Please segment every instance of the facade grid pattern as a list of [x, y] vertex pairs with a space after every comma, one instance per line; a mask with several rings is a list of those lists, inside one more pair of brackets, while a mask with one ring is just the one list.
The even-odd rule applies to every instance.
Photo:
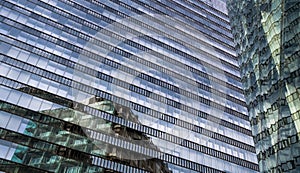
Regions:
[[224, 6], [225, 2], [215, 1], [219, 4], [208, 4], [198, 1], [183, 2], [179, 1], [134, 1], [113, 0], [109, 1], [87, 0], [70, 1], [62, 0], [30, 0], [26, 1], [14, 0], [2, 0], [0, 4], [0, 91], [0, 119], [0, 162], [4, 166], [0, 166], [0, 171], [11, 171], [20, 172], [27, 170], [34, 172], [172, 172], [203, 172], [207, 173], [236, 172], [257, 172], [258, 168], [252, 135], [241, 83], [228, 16], [217, 8], [217, 5]]

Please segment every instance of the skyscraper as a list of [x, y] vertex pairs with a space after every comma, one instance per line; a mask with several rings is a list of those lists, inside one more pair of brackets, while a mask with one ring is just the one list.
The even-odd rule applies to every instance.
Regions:
[[299, 10], [300, 2], [293, 0], [272, 0], [268, 1], [256, 0], [251, 0], [247, 1], [229, 1], [228, 6], [231, 23], [241, 69], [242, 80], [245, 90], [245, 95], [251, 121], [252, 129], [260, 168], [260, 172], [300, 172], [300, 152], [299, 131], [300, 124], [299, 119], [300, 101], [299, 97], [300, 77], [299, 73], [300, 69], [299, 46], [299, 25], [300, 15]]
[[1, 101], [0, 170], [8, 172], [30, 170], [36, 172], [172, 172], [176, 173], [183, 172], [241, 172], [250, 173], [259, 171], [245, 103], [235, 51], [224, 0], [191, 1], [168, 0], [162, 1], [134, 1], [113, 0], [109, 1], [87, 0], [72, 1], [60, 0], [30, 0], [26, 1], [4, 0], [0, 2], [0, 37], [1, 71], [0, 84]]

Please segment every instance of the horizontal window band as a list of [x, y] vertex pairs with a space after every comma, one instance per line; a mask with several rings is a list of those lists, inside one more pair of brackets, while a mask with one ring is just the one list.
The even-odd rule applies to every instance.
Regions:
[[[224, 159], [230, 162], [243, 166], [245, 166], [251, 169], [258, 169], [257, 165], [253, 163], [221, 152], [195, 143], [167, 133], [139, 124], [134, 123], [126, 120], [121, 121], [122, 118], [114, 116], [114, 115], [103, 112], [99, 110], [68, 99], [62, 98], [58, 96], [53, 95], [48, 92], [44, 91], [25, 85], [23, 85], [24, 90], [23, 88], [22, 92], [56, 103], [67, 107], [72, 108], [78, 111], [92, 115], [114, 123], [116, 123], [132, 129], [137, 130], [142, 132], [171, 142], [189, 148], [189, 146], [194, 146], [191, 149], [219, 158]], [[10, 85], [15, 85], [10, 82], [4, 82]], [[187, 141], [183, 143], [179, 141]], [[5, 85], [2, 80], [3, 85]], [[16, 81], [13, 82], [16, 83]], [[21, 87], [17, 86], [19, 88]], [[12, 86], [7, 86], [10, 87]]]
[[[276, 166], [271, 168], [268, 168], [267, 172], [268, 171], [277, 172], [275, 171], [288, 172], [290, 170], [289, 167], [291, 167], [291, 169], [294, 169], [297, 171], [299, 169], [300, 165], [300, 156], [296, 157], [292, 160], [287, 161]], [[296, 167], [298, 169], [295, 169]]]
[[[18, 163], [14, 161], [8, 160], [1, 158], [0, 159], [0, 169], [1, 171], [14, 172], [18, 172], [18, 171], [22, 172], [39, 173], [45, 173], [45, 170], [32, 166], [19, 163]], [[49, 173], [55, 173], [53, 172], [46, 172]]]
[[[212, 92], [233, 102], [239, 104], [243, 106], [246, 106], [245, 102], [231, 96], [223, 93], [202, 83], [196, 81], [196, 82], [188, 78], [181, 76], [181, 75], [169, 70], [159, 67], [153, 63], [142, 60], [138, 57], [129, 55], [129, 54], [124, 57], [126, 57], [144, 65], [149, 66], [152, 68], [157, 69], [175, 77], [185, 81], [193, 85], [197, 84], [199, 88], [206, 90], [211, 90]], [[14, 26], [14, 28], [18, 26], [28, 33], [34, 35], [41, 37], [46, 40], [52, 42], [61, 46], [69, 49], [71, 48], [76, 52], [80, 53], [82, 52], [83, 54], [88, 56], [96, 60], [103, 59], [103, 63], [104, 61], [105, 63], [107, 58], [104, 58], [100, 56], [87, 51], [84, 51], [80, 48], [77, 50], [76, 46], [75, 46], [60, 40], [60, 42], [56, 41], [60, 39], [52, 38], [51, 39], [52, 36], [46, 34], [39, 31], [35, 29], [29, 28], [31, 29], [24, 30], [24, 28], [28, 28], [29, 27], [22, 24], [18, 24]], [[205, 73], [197, 70], [188, 66], [184, 66], [186, 68], [192, 72], [197, 74], [204, 78], [211, 80], [218, 83], [219, 84], [229, 88], [237, 92], [241, 92], [239, 88], [236, 87], [229, 83], [220, 81], [220, 80]], [[69, 27], [64, 27], [65, 32], [67, 32], [75, 36], [82, 36], [83, 39], [88, 40], [92, 38], [87, 38], [90, 36], [84, 36], [84, 38], [82, 33], [74, 34], [71, 28], [67, 29]], [[119, 62], [118, 64], [114, 61], [110, 60], [107, 61], [111, 62], [114, 68], [118, 67]], [[110, 48], [106, 46], [103, 46], [108, 49], [112, 49], [112, 51], [118, 54], [122, 53], [116, 50], [112, 47]], [[58, 27], [48, 20], [42, 22], [47, 23], [49, 23], [49, 25], [53, 25], [54, 27]], [[41, 21], [41, 17], [40, 16], [36, 14], [35, 16], [31, 16], [32, 18], [36, 18]], [[244, 119], [248, 120], [248, 116], [240, 114], [240, 117]], [[95, 40], [95, 44], [99, 45], [100, 46], [102, 45], [101, 41]], [[234, 114], [238, 114], [237, 110]], [[177, 87], [173, 86], [171, 87], [175, 87], [174, 90]], [[130, 69], [134, 72], [135, 70]], [[124, 41], [127, 42], [128, 40]], [[75, 48], [73, 49], [72, 46]], [[11, 19], [6, 19], [9, 20]], [[172, 63], [174, 62], [169, 62]]]
[[[298, 76], [300, 76], [300, 69], [297, 70], [292, 72], [291, 71], [290, 75], [283, 79], [273, 84], [269, 85], [269, 87], [267, 91], [263, 91], [268, 94], [265, 94], [261, 95], [261, 94], [257, 96], [252, 100], [248, 103], [249, 107], [249, 108], [253, 108], [257, 106], [259, 101], [260, 102], [265, 101], [271, 95], [278, 92], [278, 91], [283, 89], [287, 85], [292, 83], [294, 78], [295, 78]], [[247, 90], [247, 94], [246, 97], [248, 97], [247, 95], [251, 93], [249, 92], [259, 91], [257, 90], [263, 86], [260, 85], [264, 85], [262, 80], [257, 80], [254, 85], [251, 86], [249, 90]], [[275, 102], [274, 104], [280, 105]], [[288, 101], [283, 101], [286, 102]]]
[[[248, 120], [248, 116], [245, 115], [239, 112], [226, 107], [225, 107], [224, 111], [231, 114], [236, 115], [236, 116], [245, 120]], [[157, 79], [152, 82], [156, 82], [153, 84], [157, 84], [162, 83], [161, 86], [168, 89], [178, 92], [179, 88], [176, 87], [159, 80], [158, 81]], [[132, 72], [133, 75], [137, 75], [139, 74], [137, 71], [124, 66], [121, 66], [119, 70], [121, 70], [127, 72]], [[111, 60], [109, 60], [105, 59], [104, 63], [113, 67], [119, 66], [116, 64], [118, 63], [112, 64], [115, 63]], [[60, 45], [64, 47], [69, 44], [69, 43], [59, 40], [60, 41], [56, 41], [56, 44]], [[33, 29], [30, 33], [35, 35], [35, 34], [39, 33], [39, 31], [35, 31]], [[145, 74], [144, 73], [144, 78], [153, 78], [154, 80], [154, 78]], [[228, 97], [228, 95], [226, 95], [226, 98], [233, 98], [229, 100], [238, 100], [231, 97]], [[78, 53], [82, 51], [75, 49], [72, 51], [78, 52]], [[212, 92], [216, 91], [218, 95], [220, 92], [217, 92], [218, 91], [214, 89], [213, 88]], [[200, 85], [200, 88], [202, 88], [203, 84], [198, 83], [196, 84]], [[241, 106], [244, 106], [245, 103], [243, 101]], [[209, 90], [209, 88], [204, 87], [204, 89]], [[71, 45], [67, 46], [67, 47], [71, 48], [72, 47]], [[181, 93], [185, 93], [184, 90], [180, 90], [183, 92]], [[40, 34], [39, 34], [35, 36], [40, 36]], [[218, 103], [216, 106], [219, 107]], [[143, 77], [142, 75], [140, 78]], [[239, 103], [236, 104], [240, 104], [240, 101]], [[188, 95], [190, 94], [185, 94]], [[25, 25], [24, 27], [26, 27]], [[91, 57], [93, 57], [92, 55]], [[221, 107], [223, 107], [222, 105]], [[125, 69], [122, 69], [123, 68]], [[129, 70], [126, 70], [127, 69]], [[148, 79], [149, 80], [151, 79]], [[223, 111], [223, 108], [222, 109]]]
[[[111, 162], [111, 164], [121, 165], [123, 164], [106, 159], [96, 156], [89, 155], [86, 153], [74, 150], [66, 146], [56, 144], [55, 142], [52, 142], [40, 139], [26, 135], [13, 131], [6, 129], [4, 129], [0, 127], [0, 139], [2, 138], [4, 140], [12, 142], [22, 146], [23, 147], [28, 147], [26, 152], [33, 154], [35, 153], [35, 152], [41, 156], [50, 156], [42, 159], [46, 159], [50, 160], [51, 156], [59, 156], [65, 158], [60, 162], [62, 163], [70, 161], [68, 159], [72, 159], [71, 161], [76, 161], [79, 166], [80, 164], [78, 163], [83, 163], [83, 167], [88, 166], [95, 166], [108, 169], [110, 170], [117, 171], [114, 167], [106, 165], [100, 164], [96, 164], [93, 160], [91, 163], [90, 156], [94, 158], [92, 159], [98, 160], [101, 162]], [[132, 168], [137, 172], [145, 173], [149, 171], [147, 171], [137, 168], [132, 167], [127, 165], [122, 165], [125, 167], [130, 167]], [[47, 147], [39, 147], [38, 148], [37, 143], [47, 144], [49, 146]]]
[[[36, 19], [45, 23], [49, 23], [50, 19], [45, 20], [44, 17], [39, 16], [41, 15], [36, 14], [33, 12], [31, 12], [32, 16], [29, 17], [36, 18], [38, 18]], [[155, 53], [155, 56], [161, 57], [163, 59], [170, 62], [171, 63], [175, 63], [176, 65], [183, 66], [181, 62], [177, 61], [176, 62], [172, 60], [171, 62], [169, 57], [162, 56], [159, 54]], [[64, 32], [71, 32], [70, 34], [74, 34], [73, 32], [79, 32], [72, 29], [71, 28], [67, 29], [69, 27], [64, 26], [63, 28], [61, 25], [59, 29], [64, 30], [66, 31]], [[117, 39], [124, 38], [121, 36], [115, 37], [111, 32], [107, 30], [102, 30], [104, 29], [100, 28], [99, 29], [100, 30], [106, 34], [107, 34]], [[203, 72], [200, 71], [194, 68], [192, 68], [188, 66], [186, 66], [186, 69], [194, 72], [195, 73], [200, 75], [201, 76]], [[235, 87], [229, 83], [226, 83], [226, 87], [228, 87], [238, 92], [242, 92], [242, 89]], [[128, 58], [135, 58], [136, 56], [121, 51], [122, 54], [125, 53], [123, 56], [127, 57]], [[88, 40], [92, 38], [90, 38], [86, 36], [82, 36], [85, 35], [81, 33], [74, 36], [78, 37], [84, 37], [82, 38]], [[220, 80], [216, 78], [211, 76], [210, 79], [217, 82], [221, 84], [223, 83], [218, 81]], [[75, 22], [80, 22], [81, 24], [86, 26], [89, 27], [86, 22], [80, 20]], [[131, 29], [129, 28], [123, 28], [123, 25], [119, 24], [117, 25], [119, 26], [125, 30], [130, 32]], [[151, 42], [156, 42], [158, 41], [150, 37], [144, 36], [145, 38], [150, 39]], [[204, 64], [208, 67], [209, 67], [212, 65], [205, 62], [199, 63]], [[227, 72], [223, 72], [229, 77], [230, 77], [231, 74]], [[231, 75], [232, 78], [238, 81], [240, 81], [240, 78], [236, 78], [236, 79], [232, 76]], [[54, 27], [58, 27], [59, 26], [53, 25], [56, 22], [51, 22], [51, 23]], [[103, 42], [99, 40], [97, 43], [99, 42], [99, 46], [101, 42], [102, 45], [103, 43]], [[136, 35], [141, 35], [141, 33], [136, 33]], [[133, 42], [135, 46], [138, 43]], [[91, 26], [94, 26], [94, 24], [92, 24], [90, 23]], [[96, 30], [94, 31], [98, 31], [98, 29], [94, 29]], [[130, 40], [127, 40], [127, 42], [130, 42]], [[118, 54], [121, 52], [119, 52], [115, 52]], [[95, 25], [96, 28], [99, 27]], [[140, 46], [144, 47], [145, 46], [139, 45]], [[122, 51], [123, 50], [117, 49], [119, 51], [119, 50]], [[214, 69], [215, 69], [215, 67], [211, 67]], [[104, 48], [108, 48], [107, 46]], [[109, 49], [113, 49], [112, 47]], [[121, 39], [122, 41], [124, 40], [122, 39]]]
[[[112, 134], [108, 134], [104, 132], [96, 131], [79, 125], [72, 122], [65, 121], [58, 118], [47, 115], [40, 112], [37, 112], [5, 102], [1, 101], [0, 100], [1, 110], [11, 113], [15, 113], [15, 115], [21, 116], [28, 119], [42, 123], [45, 125], [50, 124], [57, 124], [64, 127], [67, 126], [69, 127], [70, 125], [74, 127], [73, 129], [78, 129], [82, 128], [84, 132], [85, 130], [93, 134], [90, 138], [90, 140], [94, 139], [95, 140], [107, 143], [113, 145], [118, 148], [117, 150], [121, 149], [130, 150], [137, 154], [143, 155], [147, 158], [151, 159], [154, 158], [161, 159], [167, 162], [191, 169], [196, 166], [191, 167], [186, 165], [194, 164], [201, 169], [193, 169], [197, 171], [201, 171], [205, 167], [209, 169], [216, 170], [216, 169], [211, 168], [204, 165], [199, 164], [195, 162], [189, 161], [185, 159], [165, 153], [161, 152], [158, 150], [153, 150], [153, 146], [147, 146], [136, 144], [132, 143], [139, 140], [130, 140], [124, 137], [120, 136], [115, 136]], [[141, 146], [147, 153], [137, 152]], [[73, 132], [80, 135], [87, 135], [80, 132]], [[38, 140], [43, 140], [35, 137], [37, 141]], [[188, 163], [186, 164], [182, 164], [183, 161]], [[124, 145], [120, 146], [118, 145], [125, 144], [126, 141], [126, 146]], [[44, 140], [44, 142], [49, 142], [48, 140]], [[89, 153], [85, 153], [85, 154], [93, 155]], [[55, 145], [59, 145], [57, 144], [54, 142]], [[69, 148], [75, 150], [77, 149]], [[148, 153], [153, 153], [152, 155]], [[57, 130], [58, 126], [56, 129]], [[147, 142], [149, 141], [144, 141]], [[67, 147], [69, 146], [64, 146]], [[80, 151], [83, 152], [85, 151]]]
[[[66, 15], [71, 17], [69, 18], [75, 21], [90, 28], [93, 26], [92, 28], [96, 31], [102, 31], [105, 29], [103, 28], [90, 22], [88, 22], [70, 13], [68, 13], [62, 10], [44, 3], [43, 2], [39, 2], [42, 3], [44, 5], [43, 7], [52, 11], [60, 15]], [[194, 57], [194, 61], [199, 62], [197, 63], [203, 64], [207, 67], [211, 67], [212, 69], [217, 70], [224, 72], [227, 76], [237, 81], [240, 81], [240, 78], [220, 69], [215, 67], [210, 64], [200, 60]], [[106, 17], [99, 14], [102, 18], [101, 19], [106, 21], [106, 19], [108, 23], [114, 23], [121, 28], [127, 31], [132, 32], [133, 32], [133, 30], [130, 28], [114, 21], [111, 19]], [[154, 55], [163, 58], [164, 60], [168, 60], [170, 58], [166, 57], [160, 55], [162, 54], [157, 54], [157, 53]], [[137, 35], [143, 35], [143, 34], [139, 32], [134, 30], [134, 32]], [[177, 41], [179, 42], [181, 41], [175, 38], [173, 36], [172, 39]], [[242, 89], [238, 88], [237, 88], [239, 92], [242, 92]], [[193, 68], [193, 71], [194, 69], [197, 74], [198, 72], [198, 70]], [[149, 37], [146, 37], [152, 40], [153, 40], [153, 38]], [[207, 54], [209, 53], [205, 52], [206, 55], [211, 56], [213, 55], [209, 55]], [[105, 30], [105, 32], [110, 32], [106, 30]], [[156, 43], [159, 40], [155, 40]], [[33, 14], [36, 14], [32, 12], [30, 12]], [[41, 18], [40, 14], [39, 17], [40, 18]], [[143, 47], [145, 46], [139, 45]], [[176, 63], [180, 63], [182, 62], [178, 62]], [[230, 85], [230, 84], [226, 84], [229, 85], [228, 88]], [[162, 34], [165, 35], [165, 34], [166, 33]], [[170, 38], [172, 37], [170, 36], [169, 36]], [[47, 21], [42, 21], [45, 22]], [[63, 29], [65, 26], [62, 28]], [[121, 37], [123, 36], [118, 36]], [[119, 50], [122, 51], [124, 50]], [[227, 62], [222, 62], [225, 63]], [[213, 78], [215, 77], [210, 77]]]
[[[232, 145], [234, 145], [250, 151], [254, 151], [254, 147], [246, 144], [240, 143], [240, 142], [207, 130], [203, 129], [203, 128], [181, 120], [173, 117], [169, 115], [160, 113], [147, 107], [137, 104], [133, 102], [122, 99], [121, 100], [119, 99], [121, 101], [111, 100], [122, 105], [133, 108], [133, 109], [143, 113], [146, 113], [152, 116], [166, 121], [180, 126], [197, 132], [201, 134], [207, 135], [211, 137]], [[37, 75], [51, 79], [60, 83], [65, 83], [63, 84], [68, 86], [75, 87], [76, 87], [83, 91], [88, 91], [92, 94], [94, 95], [100, 92], [103, 93], [108, 100], [113, 99], [112, 97], [113, 97], [118, 100], [118, 98], [118, 97], [110, 95], [111, 94], [95, 89], [90, 89], [86, 90], [85, 87], [81, 88], [81, 84], [76, 84], [70, 80], [62, 80], [62, 77], [59, 77], [51, 76], [49, 71], [45, 74], [49, 73], [48, 75], [44, 75], [44, 76], [40, 74]], [[207, 119], [207, 115], [206, 117], [205, 114], [197, 114], [202, 118]], [[219, 123], [222, 123], [218, 121], [220, 120], [215, 119], [213, 119]], [[34, 68], [33, 66], [30, 72], [33, 72]], [[11, 65], [15, 64], [16, 66], [16, 63], [11, 63]], [[40, 68], [40, 73], [43, 73]], [[165, 115], [162, 118], [161, 115]], [[226, 139], [230, 139], [231, 140], [226, 140]], [[212, 121], [212, 119], [208, 119]], [[226, 123], [224, 126], [226, 127]], [[35, 74], [36, 72], [32, 73]], [[232, 126], [227, 125], [230, 127]], [[220, 138], [217, 137], [219, 136]]]
[[[209, 36], [207, 38], [217, 42], [223, 45], [228, 47], [229, 49], [233, 50], [233, 39], [232, 38], [227, 36], [228, 33], [230, 33], [230, 30], [217, 23], [214, 21], [210, 20], [210, 18], [204, 18], [200, 15], [202, 19], [198, 20], [193, 19], [189, 16], [187, 16], [180, 12], [175, 9], [175, 15], [181, 16], [185, 18], [188, 17], [189, 20], [192, 20], [193, 24], [197, 24], [198, 27], [201, 27], [201, 29], [197, 28], [197, 32], [198, 31], [207, 36]], [[146, 18], [154, 20], [160, 24], [167, 26], [172, 29], [172, 26], [171, 26], [167, 23], [162, 22], [158, 21], [153, 17], [136, 8], [135, 8], [134, 4], [131, 6], [121, 6], [129, 10], [138, 14], [139, 15], [144, 15]], [[149, 10], [153, 11], [154, 14], [156, 14], [168, 16], [172, 16], [174, 15], [169, 13], [174, 13], [174, 11], [166, 12], [164, 12], [156, 8], [157, 9], [151, 8], [150, 10], [149, 5], [150, 4], [144, 4], [147, 2], [143, 2], [134, 0], [132, 1], [140, 5]], [[116, 15], [124, 17], [124, 18], [129, 17], [131, 17], [126, 14], [122, 13], [122, 11], [121, 10], [117, 11], [116, 9], [113, 9], [103, 3], [91, 1], [88, 2], [93, 3], [97, 5], [101, 4], [101, 6], [105, 6], [104, 9], [109, 11], [115, 14]], [[230, 45], [216, 36], [210, 35], [207, 32], [207, 30], [212, 31], [222, 38], [227, 40], [227, 41], [232, 43], [231, 45]], [[157, 1], [155, 2], [154, 1], [150, 3], [159, 3], [166, 9], [170, 8], [164, 4], [161, 4], [162, 3]], [[206, 26], [207, 20], [215, 24], [214, 27], [207, 25]], [[72, 6], [76, 6], [81, 9], [84, 8], [84, 7], [73, 2]], [[181, 26], [188, 23], [182, 20], [180, 22]], [[113, 2], [119, 5], [121, 1], [113, 0]], [[174, 1], [169, 1], [169, 3], [174, 3]], [[224, 29], [221, 33], [220, 29]], [[181, 5], [177, 3], [180, 7]], [[182, 7], [186, 9], [188, 8]], [[191, 26], [195, 28], [197, 27]], [[218, 29], [215, 28], [218, 27]], [[63, 1], [65, 0], [60, 0]], [[205, 25], [204, 27], [202, 26]]]
[[[277, 110], [278, 110], [278, 106], [275, 106], [277, 102], [274, 102], [274, 104], [272, 104], [270, 108], [267, 109], [267, 111], [259, 112], [258, 112], [256, 116], [251, 118], [250, 122], [251, 124], [251, 126], [257, 126], [262, 121], [269, 118], [270, 116], [274, 116], [273, 112]], [[294, 121], [298, 119], [300, 113], [299, 113], [300, 111], [298, 111], [292, 114], [290, 112], [289, 116], [285, 117], [282, 118], [283, 121], [287, 121], [290, 122], [291, 120], [295, 120]], [[283, 104], [287, 102], [282, 102], [284, 103], [279, 105], [284, 106], [288, 106], [288, 104]], [[282, 101], [280, 98], [276, 100], [279, 102]]]
[[[65, 64], [67, 67], [74, 68], [74, 66], [76, 66], [76, 70], [81, 71], [87, 74], [91, 74], [91, 75], [100, 79], [102, 79], [111, 83], [115, 83], [120, 86], [127, 89], [131, 87], [126, 87], [122, 85], [130, 86], [125, 82], [120, 80], [112, 77], [103, 73], [93, 70], [93, 69], [82, 66], [61, 58], [53, 55], [54, 54], [46, 54], [44, 53], [39, 49], [34, 48], [27, 44], [23, 44], [19, 42], [18, 43], [14, 43], [14, 46], [21, 47], [21, 48], [36, 54], [40, 56], [46, 56], [47, 58], [52, 60], [61, 64]], [[174, 91], [193, 99], [201, 102], [210, 106], [212, 106], [228, 113], [236, 116], [245, 120], [249, 120], [247, 116], [241, 113], [237, 114], [238, 112], [231, 109], [210, 101], [210, 100], [204, 98], [180, 89], [176, 87]], [[152, 97], [155, 97], [155, 100], [167, 103], [170, 103], [173, 107], [177, 108], [181, 107], [180, 108], [185, 110], [192, 111], [193, 115], [195, 112], [199, 112], [198, 110], [191, 107], [188, 107], [178, 102], [171, 101], [170, 99], [166, 99], [154, 93], [150, 94], [149, 93], [149, 91], [147, 91], [139, 87], [138, 86], [140, 92], [144, 91], [144, 93], [147, 97], [147, 93]], [[171, 85], [164, 83], [162, 83], [150, 76], [142, 73], [135, 72], [131, 70], [132, 71], [132, 75], [135, 75], [142, 79], [146, 80], [153, 83], [157, 85], [163, 86], [166, 88], [171, 89], [172, 87]], [[245, 129], [241, 128], [242, 129], [243, 132], [247, 134], [251, 134], [250, 130]], [[128, 71], [126, 67], [121, 65], [120, 70]], [[106, 60], [102, 63], [107, 64], [111, 64], [109, 60]], [[240, 128], [236, 125], [232, 125], [237, 127], [234, 128]], [[244, 115], [241, 117], [239, 116]], [[16, 41], [11, 41], [14, 42]], [[11, 44], [13, 43], [8, 43]], [[114, 66], [113, 64], [112, 67]], [[181, 93], [179, 92], [182, 91]]]
[[[164, 1], [166, 2], [159, 1], [155, 1], [153, 2], [159, 5], [159, 6], [164, 8], [168, 10], [170, 8], [172, 8], [169, 13], [168, 11], [164, 12], [163, 10], [156, 8], [154, 13], [157, 13], [165, 15], [176, 16], [181, 16], [189, 20], [190, 23], [191, 20], [191, 23], [196, 24], [200, 27], [204, 25], [204, 28], [209, 28], [209, 30], [214, 32], [219, 36], [220, 36], [225, 39], [229, 42], [233, 43], [233, 38], [228, 36], [230, 34], [230, 29], [229, 29], [225, 27], [220, 24], [221, 23], [226, 26], [230, 28], [230, 27], [229, 23], [222, 23], [223, 21], [219, 20], [219, 21], [214, 20], [210, 20], [213, 18], [207, 17], [209, 16], [204, 17], [193, 11], [181, 4], [175, 1]], [[197, 19], [191, 17], [177, 9], [171, 7], [174, 6], [178, 7], [186, 11], [188, 11], [188, 14], [190, 14], [194, 15], [198, 17]], [[226, 42], [221, 40], [218, 38], [208, 34], [204, 32], [206, 31], [201, 32], [201, 30], [197, 28], [201, 33], [213, 38], [217, 40], [226, 44]], [[136, 3], [145, 7], [150, 6], [150, 3], [146, 4], [144, 4], [148, 2], [143, 2], [135, 0], [132, 0]], [[234, 50], [234, 46], [227, 44], [229, 48], [229, 49]], [[182, 24], [184, 24], [188, 23], [182, 20]], [[213, 25], [213, 27], [210, 25], [206, 25], [206, 23], [209, 23]]]
[[[260, 132], [253, 137], [255, 143], [258, 143], [260, 141], [264, 141], [262, 140], [270, 136], [275, 133], [276, 134], [281, 134], [277, 131], [284, 127], [289, 125], [293, 125], [294, 121], [293, 122], [292, 116], [286, 116], [288, 117], [283, 117], [280, 119], [279, 119], [268, 128], [263, 129], [263, 131], [258, 131]], [[296, 128], [294, 125], [294, 129], [296, 130]], [[253, 127], [255, 127], [254, 125]]]
[[[279, 154], [280, 150], [284, 150], [286, 149], [288, 150], [292, 147], [291, 146], [295, 145], [296, 146], [299, 141], [300, 133], [297, 133], [297, 134], [287, 137], [284, 139], [273, 144], [268, 148], [264, 150], [259, 152], [258, 155], [258, 161], [264, 160], [271, 157], [273, 155]], [[292, 150], [289, 151], [291, 151], [290, 154], [292, 154]]]
[[[102, 91], [95, 88], [91, 88], [90, 86], [66, 79], [63, 76], [57, 75], [39, 68], [35, 67], [17, 60], [4, 56], [3, 61], [5, 57], [7, 59], [4, 63], [8, 64], [15, 67], [21, 68], [24, 70], [37, 75], [44, 77], [71, 87], [73, 88], [74, 87], [79, 90], [84, 91], [93, 95], [97, 95], [99, 92], [107, 94], [107, 98], [104, 99], [110, 100], [113, 98], [112, 97], [118, 98], [117, 96], [113, 96], [108, 93]], [[121, 102], [121, 103], [114, 101], [116, 100], [111, 100], [113, 101], [122, 105], [129, 107], [129, 106], [133, 108], [133, 109], [143, 113], [150, 112], [152, 116], [162, 119], [161, 115], [167, 116], [165, 117], [170, 117], [174, 123], [175, 125], [175, 120], [177, 120], [176, 124], [183, 123], [183, 127], [193, 130], [199, 129], [200, 131], [197, 130], [197, 132], [200, 132], [202, 128], [198, 126], [196, 126], [190, 123], [180, 120], [169, 115], [158, 112], [149, 108], [133, 102], [125, 100], [122, 97]], [[208, 118], [209, 115], [203, 112], [199, 112], [195, 114], [194, 112], [189, 112], [202, 118], [206, 119], [210, 121], [219, 123], [225, 127], [232, 128], [237, 128], [235, 129], [239, 131], [239, 127], [228, 122], [217, 118], [212, 119], [212, 117]], [[108, 80], [108, 79], [103, 76], [103, 80]], [[251, 131], [249, 131], [249, 135], [252, 135]], [[251, 151], [255, 148], [251, 147]], [[8, 59], [12, 60], [13, 61], [8, 61]], [[190, 111], [189, 109], [186, 111]], [[142, 108], [144, 109], [139, 109]]]
[[[163, 81], [157, 79], [153, 77], [143, 73], [139, 73], [139, 72], [135, 70], [105, 58], [103, 58], [102, 63], [117, 69], [138, 77], [154, 84], [158, 85], [167, 89], [186, 96], [190, 98], [194, 99], [210, 106], [217, 108], [219, 107], [226, 112], [248, 121], [248, 116], [232, 109], [227, 107], [220, 106], [220, 105], [209, 100], [201, 97], [193, 93], [187, 91]], [[40, 49], [19, 41], [14, 39], [14, 44], [10, 43], [12, 46], [18, 47], [27, 51], [34, 53], [38, 55], [49, 59], [53, 61], [62, 63], [71, 68], [76, 68], [81, 71], [92, 76], [96, 76], [102, 73], [88, 67], [77, 64], [71, 61], [55, 55]], [[201, 83], [197, 82], [199, 88], [203, 90], [208, 91], [221, 97], [223, 97], [241, 106], [246, 106], [245, 103], [229, 95], [226, 95], [217, 90], [207, 86]], [[110, 76], [111, 80], [114, 79]], [[200, 101], [204, 99], [206, 101]]]

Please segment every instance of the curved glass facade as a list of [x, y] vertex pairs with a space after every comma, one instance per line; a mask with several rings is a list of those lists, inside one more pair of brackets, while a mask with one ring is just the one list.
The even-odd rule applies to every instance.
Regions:
[[22, 172], [26, 169], [36, 172], [169, 172], [179, 173], [184, 172], [197, 173], [242, 172], [249, 173], [258, 172], [258, 168], [254, 145], [240, 78], [233, 40], [224, 2], [215, 0], [210, 2], [190, 1], [183, 2], [167, 0], [163, 1], [113, 0], [109, 1], [87, 0], [70, 1], [64, 0], [2, 0], [0, 4], [0, 94], [0, 151], [1, 171]]
[[254, 140], [260, 168], [260, 172], [300, 172], [299, 133], [299, 128], [300, 124], [299, 117], [300, 104], [299, 93], [300, 82], [299, 67], [300, 62], [299, 53], [299, 26], [300, 14], [299, 12], [300, 2], [296, 0], [272, 0], [268, 1], [258, 0], [250, 0], [246, 2], [233, 1], [229, 1], [228, 5], [234, 38], [236, 43], [243, 84], [245, 91], [245, 96], [251, 120], [252, 132], [254, 136]]

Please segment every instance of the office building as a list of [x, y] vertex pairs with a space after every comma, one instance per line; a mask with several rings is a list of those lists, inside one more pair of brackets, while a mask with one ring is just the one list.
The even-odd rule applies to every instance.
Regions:
[[242, 81], [245, 91], [245, 97], [248, 108], [260, 170], [260, 172], [300, 172], [300, 144], [299, 140], [300, 124], [299, 115], [300, 111], [300, 80], [299, 35], [300, 29], [299, 25], [300, 15], [299, 10], [300, 2], [296, 0], [275, 0], [265, 1], [261, 0], [237, 1], [232, 0], [228, 2], [228, 8], [240, 66], [241, 70]]
[[238, 172], [250, 173], [259, 172], [252, 135], [241, 83], [238, 65], [225, 4], [223, 0], [191, 1], [169, 0], [162, 1], [114, 0], [109, 1], [87, 0], [70, 1], [64, 0], [29, 0], [25, 1], [13, 0], [1, 0], [0, 5], [0, 56], [1, 64], [0, 77], [1, 109], [0, 170], [7, 172], [22, 172], [26, 171], [37, 172], [139, 172], [207, 173]]

